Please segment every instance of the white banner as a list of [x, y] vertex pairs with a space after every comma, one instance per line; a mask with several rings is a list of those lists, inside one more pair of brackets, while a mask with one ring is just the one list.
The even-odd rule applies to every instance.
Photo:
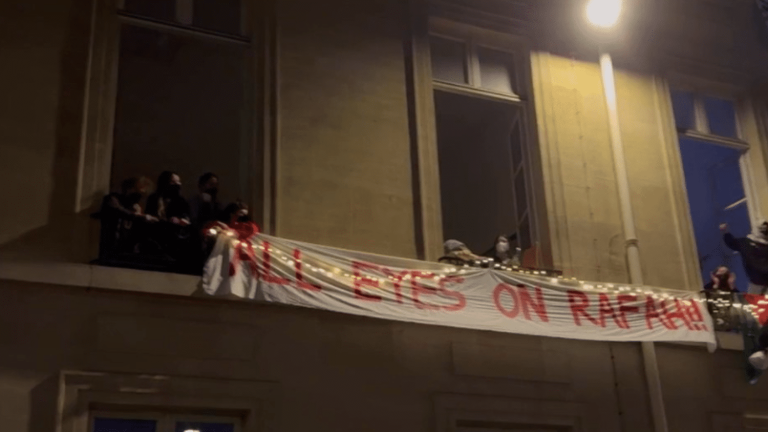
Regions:
[[570, 280], [488, 269], [468, 268], [354, 252], [282, 239], [260, 234], [246, 239], [237, 240], [229, 233], [220, 235], [204, 270], [203, 287], [208, 294], [230, 296], [392, 320], [533, 335], [604, 341], [667, 341], [708, 343], [713, 350], [716, 344], [711, 318], [695, 292], [668, 291], [636, 286], [597, 286]]

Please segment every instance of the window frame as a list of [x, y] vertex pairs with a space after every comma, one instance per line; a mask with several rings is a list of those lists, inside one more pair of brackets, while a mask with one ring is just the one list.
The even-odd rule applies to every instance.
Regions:
[[176, 423], [180, 421], [207, 422], [216, 423], [232, 423], [234, 432], [242, 432], [241, 421], [238, 417], [208, 415], [196, 414], [187, 414], [175, 412], [149, 411], [130, 411], [108, 410], [91, 410], [89, 413], [89, 421], [88, 432], [94, 432], [94, 420], [97, 416], [99, 418], [122, 419], [145, 420], [153, 420], [157, 422], [156, 432], [174, 432]]
[[[739, 109], [741, 100], [733, 95], [714, 92], [700, 86], [679, 86], [671, 84], [669, 93], [670, 103], [672, 99], [672, 91], [683, 91], [691, 93], [693, 97], [694, 119], [694, 129], [677, 129], [674, 109], [671, 110], [672, 119], [676, 132], [675, 143], [679, 149], [681, 137], [716, 145], [732, 148], [740, 150], [739, 165], [749, 218], [752, 226], [760, 218], [756, 192], [749, 162], [750, 143], [742, 138], [744, 136], [742, 114]], [[737, 138], [725, 137], [710, 133], [704, 102], [704, 97], [713, 97], [731, 101], [733, 103]], [[687, 187], [685, 187], [686, 203], [688, 194]], [[688, 213], [690, 219], [690, 207]]]
[[[765, 169], [763, 149], [764, 137], [760, 128], [760, 119], [749, 95], [749, 88], [742, 84], [744, 77], [735, 72], [725, 74], [714, 71], [707, 65], [677, 61], [673, 68], [665, 72], [664, 76], [656, 79], [655, 89], [660, 105], [660, 111], [663, 133], [669, 145], [667, 152], [676, 187], [674, 193], [675, 221], [683, 234], [679, 237], [681, 258], [685, 265], [685, 279], [687, 286], [700, 287], [708, 281], [703, 279], [698, 258], [699, 251], [694, 230], [680, 146], [680, 138], [686, 138], [742, 150], [739, 160], [739, 164], [749, 217], [751, 226], [762, 219], [762, 201], [758, 191], [758, 184], [765, 184]], [[709, 96], [732, 101], [734, 105], [735, 121], [738, 139], [715, 135], [697, 130], [681, 130], [677, 128], [672, 95], [672, 91], [686, 91], [694, 94], [694, 100]], [[699, 120], [694, 117], [694, 123], [698, 128]], [[706, 115], [703, 111], [698, 114], [694, 111], [695, 116]]]
[[[468, 84], [463, 84], [432, 78], [434, 89], [480, 97], [517, 103], [522, 103], [523, 99], [520, 94], [520, 74], [518, 62], [518, 49], [501, 46], [485, 39], [480, 35], [459, 34], [461, 32], [452, 32], [448, 26], [441, 26], [440, 28], [430, 29], [429, 34], [430, 38], [439, 38], [463, 43], [466, 48], [464, 60]], [[513, 90], [510, 94], [481, 87], [481, 74], [478, 48], [484, 48], [509, 54], [512, 60], [514, 76], [510, 77]]]
[[[428, 41], [434, 37], [463, 42], [468, 47], [465, 54], [469, 84], [458, 84], [435, 79], [431, 71], [431, 51], [428, 42], [425, 53], [429, 66], [430, 97], [434, 97], [434, 91], [442, 91], [515, 105], [519, 110], [515, 117], [519, 123], [522, 142], [523, 167], [526, 186], [526, 215], [528, 219], [531, 248], [535, 248], [535, 261], [543, 268], [554, 267], [549, 249], [546, 221], [539, 219], [546, 210], [543, 196], [538, 196], [543, 189], [543, 178], [534, 179], [534, 157], [532, 149], [536, 144], [535, 107], [532, 100], [526, 96], [532, 94], [532, 82], [530, 74], [530, 44], [524, 37], [509, 33], [502, 33], [439, 17], [429, 17], [427, 28]], [[509, 53], [512, 57], [514, 69], [513, 86], [516, 94], [499, 92], [482, 88], [472, 85], [479, 77], [479, 62], [476, 46]], [[515, 201], [515, 223], [519, 228], [520, 222], [517, 216], [517, 205]], [[438, 147], [436, 129], [433, 133], [435, 149]], [[441, 228], [439, 236], [442, 245], [445, 239]], [[513, 172], [509, 175], [514, 189]], [[434, 105], [430, 116], [435, 119]], [[437, 193], [441, 193], [438, 186]]]
[[[439, 394], [435, 396], [434, 405], [436, 421], [436, 432], [461, 432], [459, 423], [464, 421], [492, 423], [524, 427], [539, 427], [545, 430], [551, 429], [555, 432], [582, 432], [584, 420], [584, 406], [578, 402], [535, 400], [507, 397], [471, 395], [467, 394]], [[478, 432], [484, 431], [480, 428]]]
[[175, 8], [174, 21], [168, 21], [147, 16], [125, 10], [125, 0], [114, 0], [116, 12], [120, 21], [127, 21], [128, 24], [168, 31], [186, 31], [186, 34], [217, 39], [229, 42], [250, 45], [252, 39], [249, 33], [248, 18], [250, 1], [241, 0], [241, 19], [239, 33], [230, 33], [194, 26], [194, 0], [175, 0]]
[[[86, 71], [81, 136], [79, 147], [77, 181], [73, 206], [76, 212], [88, 215], [98, 207], [102, 197], [111, 190], [111, 178], [118, 79], [120, 32], [123, 25], [129, 24], [182, 35], [211, 39], [246, 46], [246, 103], [243, 109], [243, 139], [238, 144], [242, 155], [239, 168], [243, 180], [235, 187], [243, 191], [242, 198], [249, 206], [265, 232], [274, 232], [275, 179], [278, 113], [276, 82], [276, 32], [273, 4], [269, 2], [255, 6], [252, 2], [242, 1], [243, 8], [241, 28], [245, 29], [241, 36], [222, 33], [183, 24], [150, 19], [120, 10], [122, 0], [94, 0], [91, 12], [89, 54]], [[92, 244], [98, 244], [98, 238], [91, 238]]]
[[58, 375], [59, 389], [57, 407], [56, 430], [60, 432], [92, 432], [92, 413], [104, 413], [114, 418], [139, 418], [152, 419], [152, 415], [174, 414], [187, 419], [239, 419], [235, 432], [272, 432], [277, 430], [275, 412], [279, 411], [279, 384], [273, 382], [225, 378], [211, 378], [82, 371], [63, 371]]
[[[671, 92], [677, 91], [690, 93], [693, 98], [694, 129], [680, 129], [676, 127], [678, 134], [692, 139], [705, 141], [714, 144], [726, 146], [744, 150], [748, 150], [750, 146], [748, 142], [743, 139], [744, 133], [739, 111], [739, 99], [733, 97], [706, 91], [699, 88], [687, 86], [672, 86]], [[710, 128], [704, 101], [706, 97], [716, 98], [729, 101], [733, 104], [736, 137], [730, 137], [712, 134]], [[677, 119], [675, 119], [675, 126]]]

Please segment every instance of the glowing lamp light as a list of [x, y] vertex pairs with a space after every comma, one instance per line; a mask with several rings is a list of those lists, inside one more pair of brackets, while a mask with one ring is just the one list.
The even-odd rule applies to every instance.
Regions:
[[612, 27], [617, 22], [621, 12], [621, 0], [590, 0], [586, 10], [587, 17], [590, 22], [597, 27], [606, 28]]

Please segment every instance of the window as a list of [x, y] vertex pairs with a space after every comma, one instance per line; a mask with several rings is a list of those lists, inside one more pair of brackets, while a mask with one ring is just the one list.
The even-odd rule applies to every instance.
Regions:
[[527, 424], [520, 424], [498, 421], [468, 420], [457, 420], [455, 432], [570, 432], [574, 431], [571, 427], [565, 426], [535, 425]]
[[510, 96], [517, 96], [519, 91], [513, 53], [480, 45], [472, 41], [459, 40], [433, 35], [431, 39], [431, 52], [433, 79], [439, 84], [447, 84], [458, 85]]
[[186, 415], [180, 414], [117, 412], [93, 412], [91, 418], [89, 432], [240, 432], [240, 421], [236, 418]]
[[118, 6], [125, 16], [130, 16], [150, 21], [157, 21], [170, 24], [196, 28], [202, 30], [232, 35], [243, 35], [246, 31], [246, 25], [245, 14], [240, 0], [118, 0]]
[[453, 83], [468, 84], [468, 69], [466, 44], [462, 41], [458, 41], [444, 38], [434, 37], [431, 40], [431, 54], [433, 75], [434, 79]]
[[512, 247], [521, 247], [530, 259], [524, 260], [523, 266], [540, 266], [535, 245], [536, 218], [531, 204], [532, 174], [530, 167], [526, 133], [526, 103], [520, 98], [514, 53], [484, 45], [481, 37], [460, 39], [434, 34], [431, 38], [431, 51], [443, 228], [443, 240], [455, 239], [464, 243], [475, 253], [481, 254], [489, 251], [500, 234], [514, 236]]
[[711, 280], [710, 273], [723, 264], [737, 274], [736, 284], [740, 291], [745, 292], [747, 287], [747, 279], [739, 256], [724, 245], [719, 227], [723, 223], [727, 223], [735, 236], [744, 236], [750, 232], [750, 217], [741, 168], [741, 161], [750, 146], [739, 138], [738, 125], [733, 101], [721, 98], [701, 95], [693, 92], [672, 90], [673, 111], [679, 135], [679, 143], [688, 200], [693, 224], [701, 275], [705, 284]]
[[[252, 98], [249, 94], [253, 71], [246, 16], [242, 0], [117, 0], [117, 12], [114, 38], [117, 44], [111, 79], [114, 84], [114, 116], [105, 122], [111, 125], [111, 166], [109, 178], [111, 192], [120, 192], [126, 179], [148, 178], [141, 183], [146, 192], [138, 202], [126, 199], [123, 207], [147, 212], [154, 207], [161, 222], [150, 227], [143, 221], [121, 213], [113, 218], [111, 210], [101, 213], [102, 229], [100, 260], [102, 264], [193, 273], [199, 273], [202, 259], [199, 245], [192, 244], [200, 227], [196, 220], [200, 199], [198, 181], [204, 173], [215, 172], [219, 185], [218, 206], [222, 208], [232, 201], [250, 199], [253, 186], [248, 180], [252, 163]], [[147, 199], [158, 186], [159, 173], [173, 170], [181, 181], [181, 202], [173, 206], [175, 212], [189, 217], [171, 217], [163, 206], [151, 205]], [[192, 222], [188, 229], [176, 224], [169, 229], [159, 228], [166, 213], [167, 218]]]
[[673, 108], [678, 132], [686, 134], [697, 134], [736, 139], [739, 138], [734, 101], [710, 96], [704, 96], [687, 91], [672, 91]]
[[514, 64], [512, 55], [506, 52], [484, 47], [476, 47], [480, 73], [479, 78], [479, 84], [481, 88], [508, 94], [515, 94], [516, 85], [515, 80]]
[[182, 432], [190, 430], [204, 432], [271, 432], [276, 430], [275, 417], [268, 414], [276, 411], [279, 385], [271, 382], [249, 381], [244, 385], [242, 380], [183, 377], [163, 375], [134, 375], [84, 371], [67, 371], [60, 374], [59, 404], [64, 407], [79, 407], [68, 411], [67, 415], [57, 417], [54, 430], [66, 432]]
[[[436, 428], [437, 432], [575, 432], [583, 429], [584, 420], [584, 411], [580, 405], [572, 402], [523, 399], [505, 397], [456, 394], [436, 394], [435, 399]], [[539, 383], [545, 387], [550, 384]]]

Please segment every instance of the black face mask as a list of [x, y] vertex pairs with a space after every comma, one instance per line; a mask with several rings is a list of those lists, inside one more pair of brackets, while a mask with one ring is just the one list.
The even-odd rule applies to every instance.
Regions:
[[218, 189], [216, 188], [211, 188], [207, 189], [203, 192], [214, 198], [216, 198], [218, 191]]
[[180, 195], [181, 189], [181, 185], [173, 184], [167, 187], [165, 192], [165, 196], [168, 197], [176, 197]]
[[244, 222], [249, 222], [250, 220], [248, 215], [242, 215], [237, 218], [237, 222], [246, 223]]
[[722, 275], [718, 275], [717, 278], [719, 283], [719, 287], [728, 286], [730, 277], [730, 273], [726, 273]]

